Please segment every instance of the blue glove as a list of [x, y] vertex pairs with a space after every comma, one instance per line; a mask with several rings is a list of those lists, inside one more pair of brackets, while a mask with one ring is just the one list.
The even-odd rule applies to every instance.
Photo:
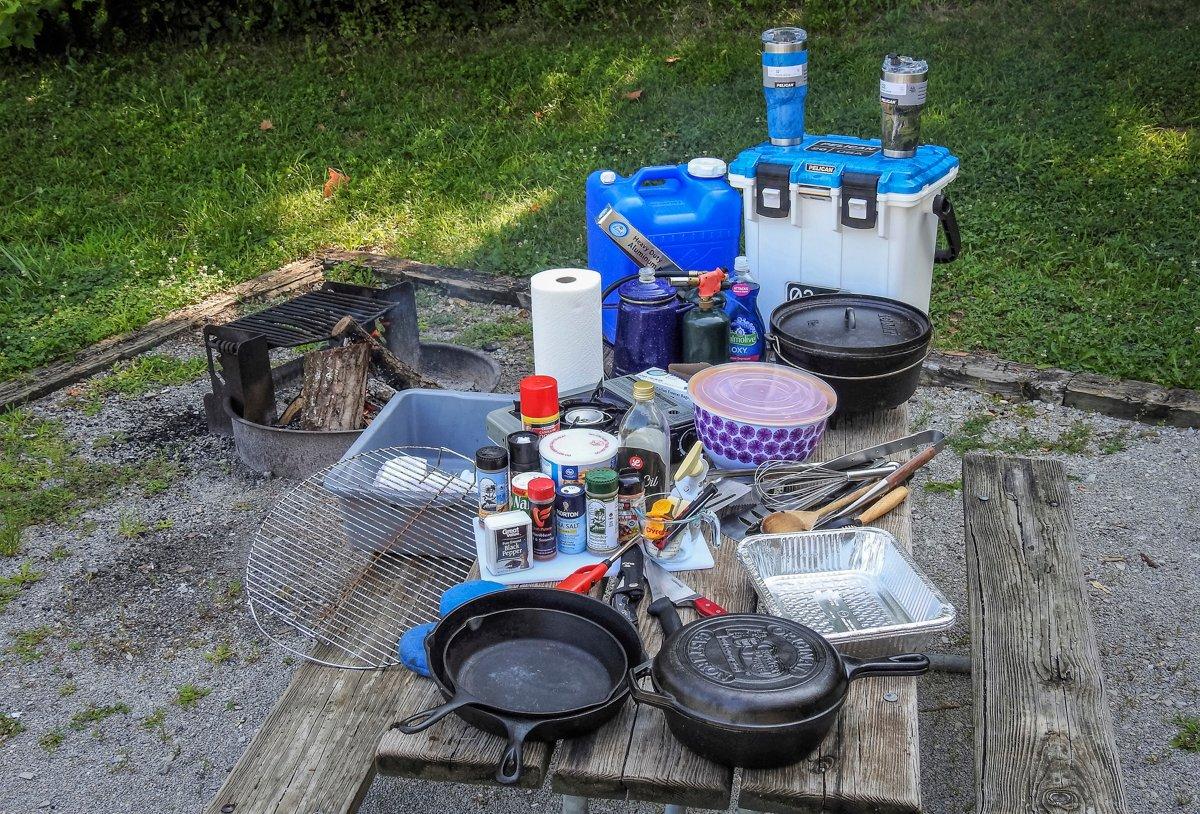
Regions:
[[[425, 677], [431, 677], [425, 649], [425, 639], [437, 623], [422, 623], [405, 632], [397, 642], [397, 650], [400, 661], [403, 666]], [[469, 600], [506, 588], [503, 584], [482, 580], [472, 580], [451, 587], [444, 592], [440, 601], [439, 616], [444, 616]]]
[[496, 582], [483, 580], [470, 580], [451, 587], [444, 592], [441, 598], [439, 610], [439, 616], [445, 616], [461, 605], [472, 599], [501, 590], [506, 589], [504, 585]]
[[424, 645], [426, 636], [432, 631], [436, 624], [431, 622], [421, 624], [405, 632], [398, 642], [397, 649], [401, 664], [410, 670], [426, 677], [431, 677], [429, 669]]

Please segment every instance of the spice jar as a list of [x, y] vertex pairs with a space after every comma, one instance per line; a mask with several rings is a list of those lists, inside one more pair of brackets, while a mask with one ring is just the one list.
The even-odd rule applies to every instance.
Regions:
[[602, 555], [606, 555], [616, 550], [618, 546], [617, 519], [617, 507], [618, 477], [616, 472], [609, 468], [599, 468], [588, 471], [585, 477], [585, 484], [587, 500], [587, 548], [590, 553]]

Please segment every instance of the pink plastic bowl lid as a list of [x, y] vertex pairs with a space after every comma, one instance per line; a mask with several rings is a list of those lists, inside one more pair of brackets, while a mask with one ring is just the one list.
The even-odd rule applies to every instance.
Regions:
[[813, 423], [829, 417], [836, 409], [836, 395], [830, 386], [815, 376], [789, 367], [767, 363], [729, 363], [705, 369], [693, 375], [689, 381], [688, 390], [696, 406], [721, 417], [745, 423], [772, 426], [795, 426]]

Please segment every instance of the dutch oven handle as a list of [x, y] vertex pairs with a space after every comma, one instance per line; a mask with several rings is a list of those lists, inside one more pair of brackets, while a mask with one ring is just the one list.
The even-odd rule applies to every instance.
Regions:
[[519, 782], [523, 767], [522, 760], [524, 743], [529, 736], [544, 720], [525, 720], [503, 716], [495, 716], [504, 723], [506, 729], [509, 742], [497, 768], [495, 779], [502, 785], [514, 785]]
[[947, 238], [947, 248], [935, 248], [934, 262], [939, 264], [952, 262], [959, 256], [961, 248], [961, 240], [959, 228], [953, 206], [947, 195], [937, 194], [933, 201], [933, 212], [937, 217], [940, 225]]
[[848, 657], [843, 659], [845, 666], [848, 680], [852, 681], [862, 677], [875, 676], [898, 676], [919, 675], [929, 671], [930, 662], [926, 654], [910, 653], [883, 658], [862, 660]]
[[628, 682], [632, 696], [637, 703], [645, 704], [663, 709], [675, 709], [679, 706], [674, 697], [668, 694], [655, 691], [648, 691], [640, 686], [640, 681], [651, 674], [653, 664], [653, 660], [648, 660], [630, 670], [628, 676]]

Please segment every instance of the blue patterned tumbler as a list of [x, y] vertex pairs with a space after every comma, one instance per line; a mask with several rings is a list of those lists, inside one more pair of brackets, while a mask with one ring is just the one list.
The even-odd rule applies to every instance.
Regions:
[[772, 144], [779, 146], [793, 146], [801, 143], [804, 135], [805, 104], [807, 92], [807, 35], [804, 29], [793, 27], [767, 29], [761, 36], [764, 94], [766, 102], [768, 135]]

